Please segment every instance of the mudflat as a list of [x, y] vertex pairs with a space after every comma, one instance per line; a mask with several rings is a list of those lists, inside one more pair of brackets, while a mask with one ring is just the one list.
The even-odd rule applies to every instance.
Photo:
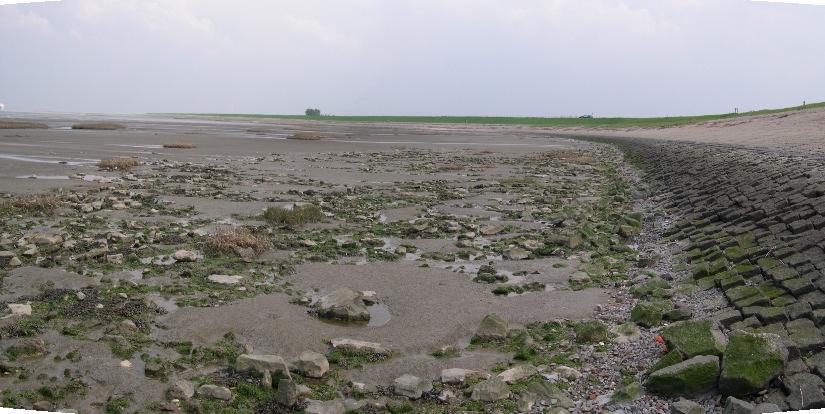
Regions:
[[[85, 118], [30, 114], [26, 117], [50, 128], [0, 130], [1, 249], [3, 369], [0, 385], [10, 405], [86, 412], [183, 410], [246, 412], [288, 408], [290, 402], [280, 400], [275, 366], [249, 373], [241, 362], [259, 355], [283, 357], [302, 387], [298, 410], [316, 404], [385, 407], [410, 403], [404, 391], [392, 392], [394, 381], [407, 375], [438, 383], [443, 369], [460, 368], [493, 375], [510, 367], [537, 366], [548, 373], [558, 366], [580, 366], [580, 346], [591, 350], [606, 338], [606, 325], [592, 344], [576, 336], [576, 329], [594, 317], [594, 310], [613, 305], [612, 282], [633, 267], [636, 253], [626, 239], [640, 229], [633, 217], [629, 173], [620, 152], [609, 145], [574, 140], [516, 128], [481, 131], [439, 126], [186, 119], [146, 116], [93, 118], [126, 126], [116, 130], [73, 130], [69, 126]], [[483, 403], [458, 396], [471, 382], [456, 387], [456, 398], [416, 400], [416, 409], [450, 409]], [[305, 351], [317, 352], [332, 367], [317, 379], [302, 369]], [[337, 337], [380, 344], [382, 351], [335, 348]], [[489, 320], [505, 323], [504, 336], [484, 336]], [[520, 381], [535, 381], [537, 370]]]

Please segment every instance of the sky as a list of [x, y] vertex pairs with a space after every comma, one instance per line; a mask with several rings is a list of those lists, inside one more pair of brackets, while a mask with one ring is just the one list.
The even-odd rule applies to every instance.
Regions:
[[183, 112], [298, 114], [313, 106], [327, 114], [360, 115], [603, 116], [654, 116], [717, 113], [789, 106], [825, 99], [825, 6], [774, 3], [743, 0], [277, 0], [68, 0], [31, 4], [0, 5], [0, 100], [8, 111], [100, 112], [111, 113]]

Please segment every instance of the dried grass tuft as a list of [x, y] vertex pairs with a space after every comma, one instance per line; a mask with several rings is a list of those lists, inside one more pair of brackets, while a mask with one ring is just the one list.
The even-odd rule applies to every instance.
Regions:
[[253, 232], [249, 229], [244, 227], [234, 227], [219, 230], [217, 233], [208, 237], [205, 243], [206, 249], [209, 251], [219, 253], [238, 253], [239, 249], [252, 249], [257, 255], [271, 247], [270, 241], [264, 236]]
[[128, 171], [135, 167], [139, 165], [139, 161], [134, 158], [114, 158], [110, 159], [106, 159], [102, 160], [97, 164], [100, 168], [105, 170], [122, 171]]

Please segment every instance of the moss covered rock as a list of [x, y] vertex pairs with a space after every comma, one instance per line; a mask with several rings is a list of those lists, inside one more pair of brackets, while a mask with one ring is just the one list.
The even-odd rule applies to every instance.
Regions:
[[646, 388], [653, 393], [668, 396], [684, 396], [695, 395], [711, 391], [716, 387], [720, 368], [719, 357], [711, 355], [700, 355], [651, 373], [645, 384]]
[[644, 301], [638, 303], [631, 311], [631, 320], [641, 326], [649, 328], [660, 324], [662, 320], [664, 312], [665, 312], [673, 308], [671, 303], [664, 301]]
[[721, 356], [725, 348], [724, 334], [717, 330], [712, 322], [708, 320], [700, 320], [698, 321], [684, 321], [672, 324], [662, 331], [662, 335], [666, 342], [669, 350], [679, 350], [686, 358], [690, 358], [700, 355], [712, 355]]
[[778, 335], [767, 333], [754, 334], [741, 331], [734, 331], [729, 337], [729, 341], [723, 357], [723, 366], [719, 384], [721, 392], [725, 395], [742, 396], [758, 392], [766, 388], [771, 380], [782, 373], [788, 357], [788, 352]]

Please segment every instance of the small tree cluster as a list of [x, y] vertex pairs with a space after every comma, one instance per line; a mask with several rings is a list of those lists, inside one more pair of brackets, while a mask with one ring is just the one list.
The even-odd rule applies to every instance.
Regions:
[[322, 114], [321, 113], [320, 109], [316, 108], [307, 108], [305, 111], [305, 115], [308, 116], [319, 116]]

